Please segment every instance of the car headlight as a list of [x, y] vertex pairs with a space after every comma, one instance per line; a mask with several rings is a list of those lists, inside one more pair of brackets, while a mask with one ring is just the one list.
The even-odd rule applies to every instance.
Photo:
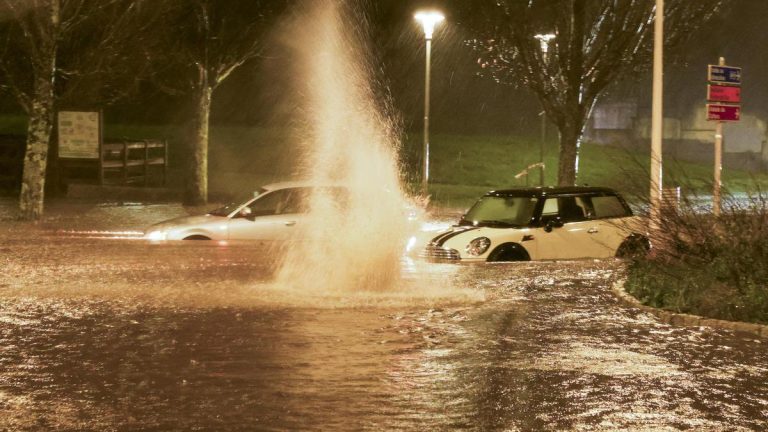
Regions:
[[467, 253], [474, 256], [478, 256], [481, 255], [487, 251], [491, 244], [490, 238], [484, 237], [480, 237], [474, 239], [467, 245], [466, 250]]
[[153, 241], [159, 241], [166, 240], [167, 236], [166, 232], [162, 230], [154, 230], [145, 235], [146, 239]]
[[411, 236], [413, 237], [410, 237], [406, 245], [406, 251], [407, 253], [411, 252], [416, 245], [417, 241], [417, 239], [415, 236]]

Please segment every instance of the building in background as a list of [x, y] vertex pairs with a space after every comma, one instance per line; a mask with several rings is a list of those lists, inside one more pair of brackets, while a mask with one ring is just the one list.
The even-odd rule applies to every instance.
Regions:
[[[637, 103], [633, 101], [611, 101], [596, 106], [585, 133], [585, 140], [605, 145], [610, 145], [635, 150], [647, 150], [649, 146], [651, 127], [650, 116], [644, 113], [640, 114]], [[668, 117], [664, 119], [664, 158], [674, 160], [696, 162], [713, 162], [714, 156], [713, 148], [715, 128], [715, 123], [706, 120], [706, 108], [703, 102], [683, 118]], [[741, 121], [724, 124], [724, 154], [723, 163], [725, 168], [744, 170], [752, 172], [768, 171], [768, 126], [766, 121], [751, 113], [743, 113]]]

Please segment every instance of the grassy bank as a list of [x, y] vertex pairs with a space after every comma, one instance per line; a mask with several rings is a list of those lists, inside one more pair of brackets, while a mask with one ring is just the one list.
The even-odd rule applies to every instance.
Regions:
[[733, 256], [723, 254], [704, 267], [699, 267], [688, 261], [671, 263], [652, 260], [637, 263], [631, 266], [628, 279], [625, 286], [628, 292], [647, 305], [679, 313], [685, 313], [718, 319], [768, 324], [768, 290], [765, 279], [757, 278], [740, 279], [731, 275], [730, 263]]
[[[438, 204], [463, 207], [471, 203], [482, 190], [539, 185], [539, 170], [534, 168], [528, 177], [514, 177], [530, 165], [539, 161], [539, 142], [537, 138], [518, 137], [443, 135], [438, 133], [431, 138], [431, 179], [430, 191]], [[630, 197], [638, 196], [639, 200], [648, 190], [650, 157], [647, 152], [586, 143], [581, 148], [578, 180], [579, 184], [610, 187], [620, 190]], [[704, 193], [712, 189], [712, 165], [680, 161], [667, 157], [664, 165], [665, 187], [681, 186], [684, 191]], [[722, 176], [724, 188], [734, 192], [752, 191], [759, 187], [765, 188], [768, 184], [767, 173], [755, 174], [743, 171], [724, 169]], [[417, 134], [406, 141], [404, 154], [409, 173], [415, 174], [409, 178], [413, 183], [418, 183], [421, 143]], [[545, 185], [556, 184], [557, 150], [557, 141], [546, 142], [544, 155], [545, 169]]]
[[[431, 202], [444, 207], [466, 207], [486, 190], [539, 184], [539, 169], [533, 169], [528, 176], [514, 177], [529, 166], [539, 161], [540, 142], [538, 137], [487, 135], [438, 134], [431, 135], [430, 180]], [[209, 183], [212, 194], [228, 195], [264, 183], [290, 178], [299, 168], [301, 153], [295, 136], [289, 129], [212, 125], [209, 154]], [[630, 196], [647, 193], [649, 156], [647, 152], [586, 143], [582, 146], [578, 183], [613, 187]], [[108, 122], [105, 126], [106, 140], [157, 138], [168, 139], [170, 156], [171, 186], [179, 187], [183, 182], [181, 175], [188, 151], [188, 131], [180, 125], [122, 125]], [[664, 168], [666, 186], [686, 185], [686, 189], [707, 190], [712, 178], [711, 165], [675, 161], [667, 157]], [[417, 131], [405, 137], [400, 151], [403, 166], [402, 173], [411, 190], [416, 191], [420, 186], [422, 141], [421, 133]], [[733, 191], [749, 190], [754, 184], [768, 185], [768, 174], [757, 175], [726, 169], [723, 173], [724, 186]], [[556, 183], [557, 143], [553, 138], [545, 144], [545, 184], [551, 185]], [[19, 116], [0, 116], [0, 134], [25, 134], [26, 118]]]

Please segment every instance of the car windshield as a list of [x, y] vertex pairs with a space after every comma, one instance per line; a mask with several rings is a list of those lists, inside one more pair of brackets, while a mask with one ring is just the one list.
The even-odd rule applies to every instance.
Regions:
[[230, 215], [234, 211], [243, 205], [251, 201], [255, 198], [262, 195], [267, 192], [264, 188], [259, 188], [251, 197], [234, 202], [228, 204], [210, 211], [207, 213], [208, 215], [226, 217]]
[[487, 226], [500, 226], [519, 227], [529, 225], [539, 198], [528, 196], [500, 196], [490, 195], [483, 197], [474, 205], [470, 209], [460, 220], [460, 225]]

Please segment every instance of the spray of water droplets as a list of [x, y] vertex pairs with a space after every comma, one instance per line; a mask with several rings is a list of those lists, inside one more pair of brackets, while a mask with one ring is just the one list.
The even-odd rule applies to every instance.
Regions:
[[311, 198], [309, 223], [304, 224], [301, 234], [302, 242], [289, 249], [278, 276], [280, 285], [306, 289], [340, 290], [381, 289], [391, 286], [399, 274], [398, 266], [407, 234], [406, 199], [400, 183], [397, 155], [397, 129], [381, 102], [383, 98], [372, 89], [373, 77], [361, 42], [364, 38], [361, 15], [343, 2], [330, 0], [311, 1], [294, 23], [291, 36], [292, 46], [303, 60], [302, 75], [307, 133], [304, 139], [306, 157], [303, 164], [303, 175], [318, 185], [343, 185], [349, 194], [341, 201], [333, 189], [318, 189]]

